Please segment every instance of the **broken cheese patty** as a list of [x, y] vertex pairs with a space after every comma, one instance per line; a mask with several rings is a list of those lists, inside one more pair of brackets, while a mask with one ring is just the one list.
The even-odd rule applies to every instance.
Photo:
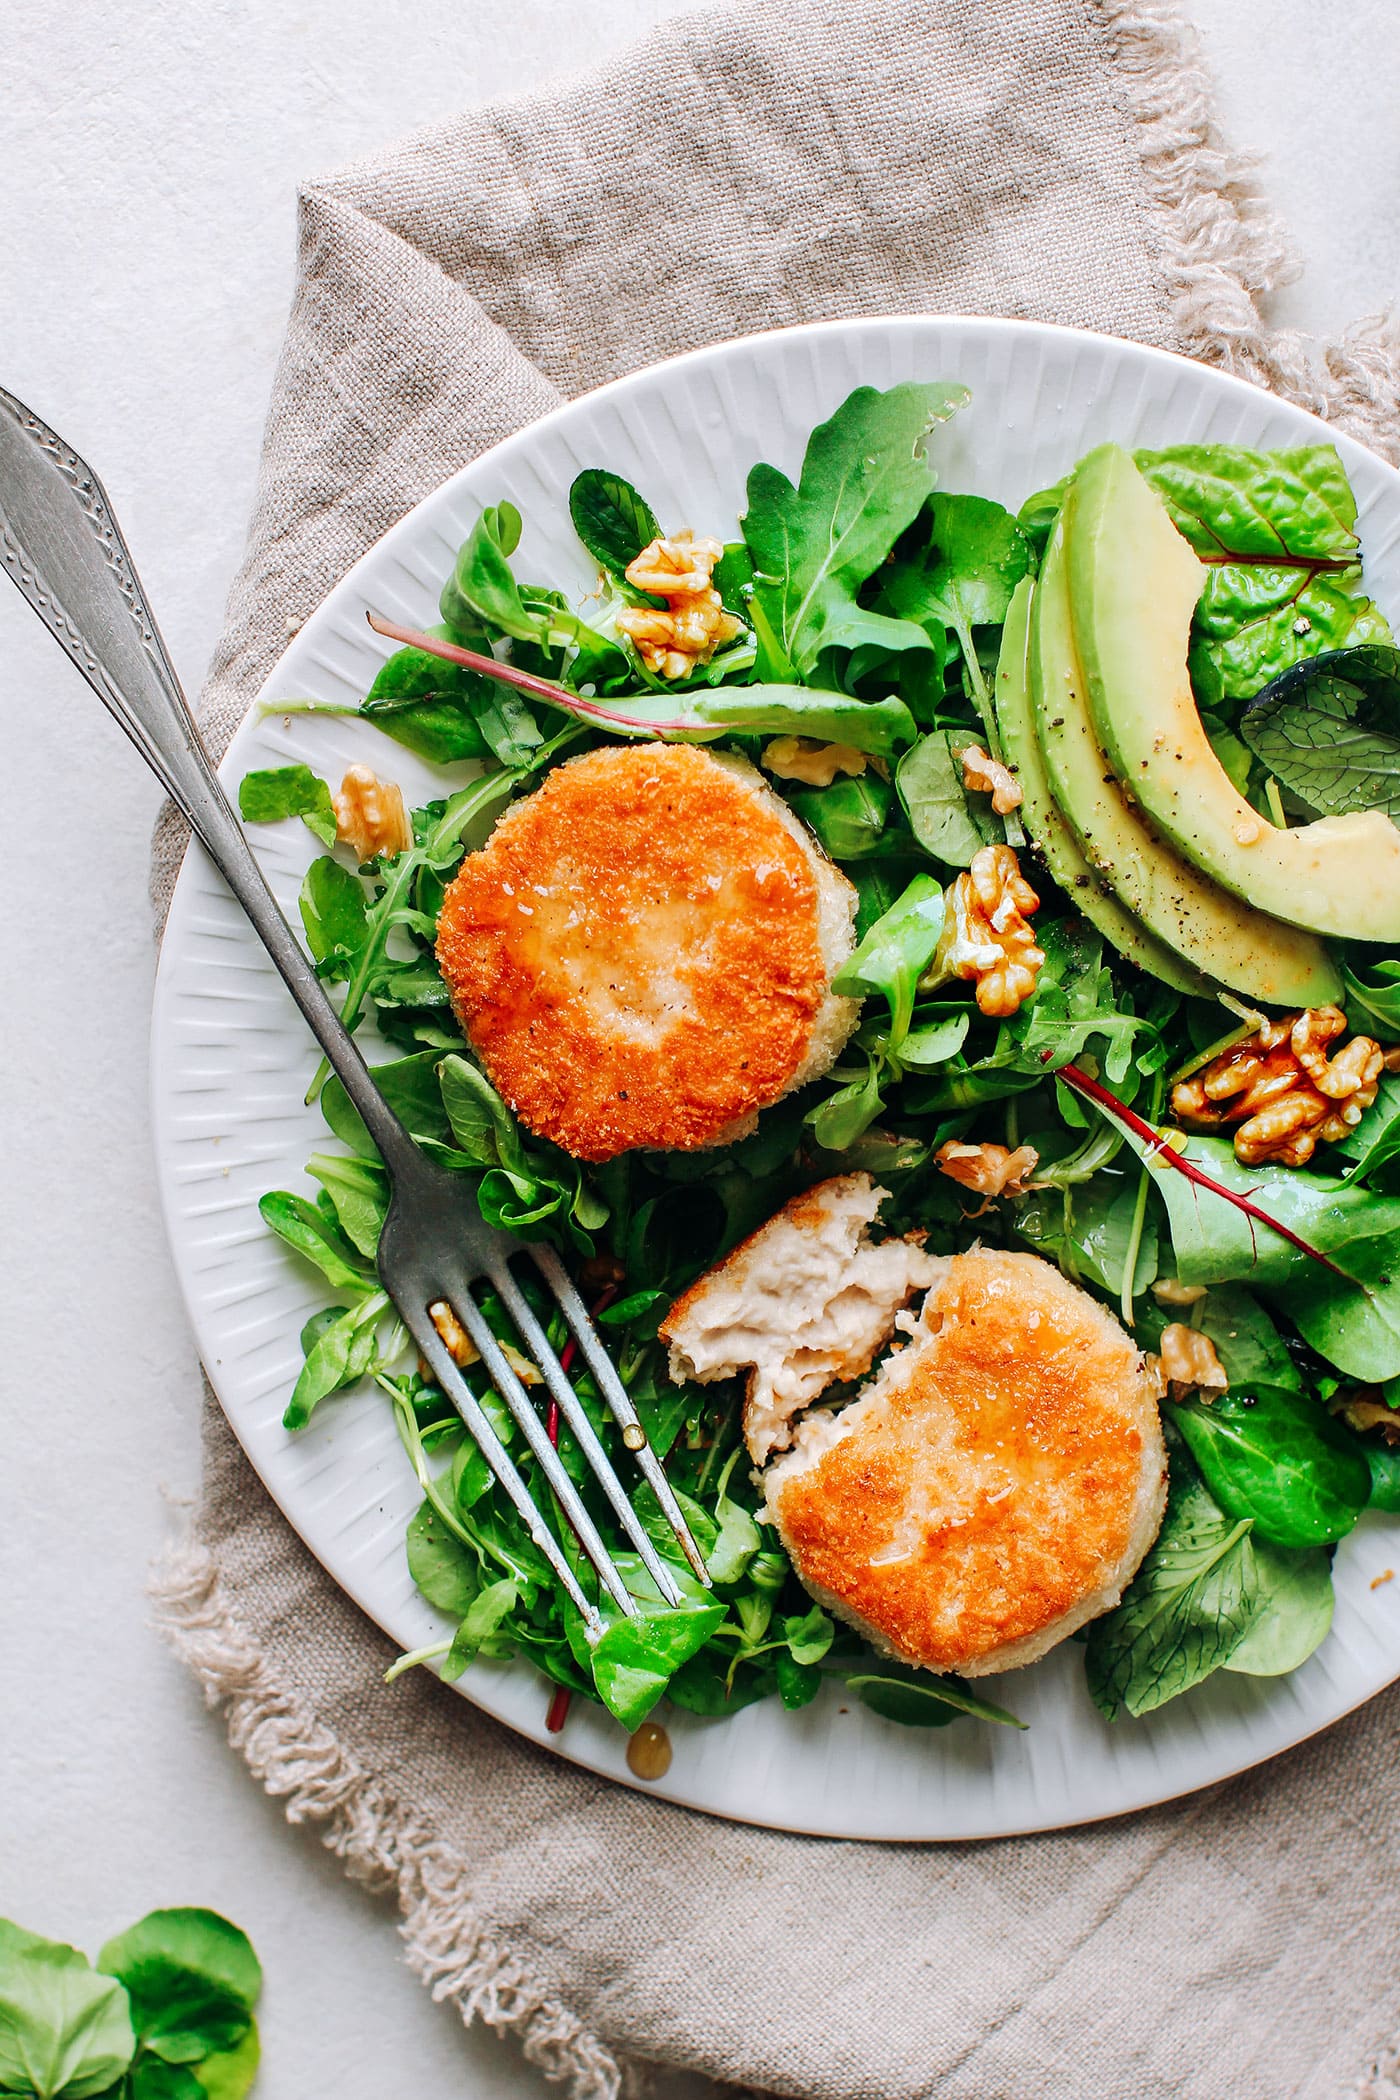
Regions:
[[908, 1345], [888, 1359], [862, 1395], [839, 1413], [808, 1416], [791, 1450], [766, 1472], [767, 1506], [805, 1587], [883, 1651], [910, 1664], [977, 1677], [1026, 1664], [1117, 1602], [1156, 1534], [1164, 1506], [1166, 1464], [1158, 1411], [1139, 1350], [1105, 1309], [1038, 1256], [987, 1250], [951, 1257], [929, 1293]]
[[707, 1383], [749, 1370], [743, 1427], [749, 1454], [759, 1464], [790, 1443], [792, 1418], [833, 1383], [863, 1376], [894, 1331], [896, 1316], [916, 1291], [932, 1283], [944, 1265], [924, 1251], [921, 1234], [874, 1243], [868, 1231], [888, 1193], [866, 1172], [828, 1178], [794, 1198], [673, 1304], [660, 1329], [673, 1381]]
[[554, 770], [534, 794], [508, 808], [484, 848], [468, 855], [445, 895], [436, 950], [460, 1022], [494, 1085], [527, 1126], [582, 1160], [603, 1161], [634, 1148], [692, 1149], [731, 1141], [751, 1128], [757, 1111], [827, 1070], [856, 1022], [858, 1003], [831, 995], [830, 980], [852, 951], [855, 891], [754, 768], [686, 746], [649, 744], [599, 748]]

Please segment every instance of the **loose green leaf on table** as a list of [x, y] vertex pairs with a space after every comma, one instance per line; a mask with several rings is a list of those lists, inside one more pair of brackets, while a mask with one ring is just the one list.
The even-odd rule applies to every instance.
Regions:
[[126, 1993], [117, 1982], [95, 1973], [78, 1950], [0, 1920], [0, 2093], [33, 2096], [33, 2100], [88, 2100], [108, 2093], [129, 2066], [135, 2049], [135, 2036]]
[[337, 824], [329, 785], [302, 763], [272, 769], [254, 770], [245, 775], [239, 787], [239, 811], [245, 821], [264, 823], [300, 816], [311, 831], [327, 845], [335, 844]]
[[246, 1935], [214, 1911], [195, 1908], [155, 1911], [101, 1948], [97, 1967], [123, 1984], [130, 1999], [133, 2019], [141, 2046], [171, 2063], [194, 2064], [211, 2054], [234, 2049], [245, 2034], [262, 1986], [262, 1969]]

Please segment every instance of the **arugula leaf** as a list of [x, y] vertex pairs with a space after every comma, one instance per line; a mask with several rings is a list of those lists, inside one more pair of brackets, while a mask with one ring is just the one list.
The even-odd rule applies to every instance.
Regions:
[[1167, 1510], [1160, 1533], [1117, 1609], [1091, 1623], [1085, 1654], [1087, 1684], [1093, 1701], [1107, 1720], [1150, 1712], [1195, 1685], [1225, 1663], [1257, 1620], [1265, 1601], [1258, 1561], [1247, 1549], [1252, 1526], [1249, 1518], [1230, 1519], [1220, 1510], [1190, 1464], [1173, 1455]]
[[945, 907], [942, 887], [929, 875], [916, 875], [899, 898], [868, 931], [854, 953], [833, 979], [832, 990], [842, 996], [882, 995], [887, 1001], [891, 1022], [889, 1047], [896, 1055], [910, 1028], [917, 982], [932, 960], [944, 925]]
[[960, 648], [969, 685], [993, 756], [1000, 757], [998, 735], [986, 682], [973, 637], [973, 627], [1003, 624], [1016, 586], [1029, 572], [1032, 548], [1016, 521], [1002, 505], [976, 495], [934, 495], [928, 508], [929, 544], [921, 561], [897, 564], [883, 587], [882, 598], [897, 614], [926, 626], [940, 625], [952, 631]]
[[616, 579], [623, 580], [627, 566], [662, 533], [656, 517], [640, 494], [623, 477], [603, 469], [584, 469], [575, 479], [569, 491], [569, 511], [577, 536], [601, 568]]
[[1193, 1400], [1175, 1409], [1175, 1420], [1213, 1496], [1227, 1516], [1252, 1518], [1257, 1534], [1279, 1546], [1299, 1549], [1335, 1542], [1353, 1528], [1371, 1493], [1369, 1471], [1353, 1436], [1315, 1401], [1296, 1391], [1260, 1386], [1247, 1390], [1230, 1390], [1209, 1403]]
[[[383, 732], [432, 763], [443, 764], [481, 758], [491, 749], [477, 721], [478, 710], [489, 696], [490, 682], [468, 669], [411, 646], [399, 649], [382, 664], [359, 711]], [[428, 631], [451, 640], [446, 627]], [[485, 635], [481, 637], [482, 647], [490, 649]]]
[[1005, 829], [985, 798], [970, 796], [963, 784], [961, 754], [972, 740], [966, 731], [934, 730], [914, 744], [900, 759], [896, 773], [896, 787], [916, 839], [935, 860], [965, 869], [983, 845], [1003, 839]]
[[84, 1957], [72, 1947], [45, 1939], [0, 1919], [0, 2092], [29, 2096], [34, 2100], [90, 2100], [111, 2090], [130, 2065], [136, 2044], [126, 1993], [119, 1983], [94, 1973]]
[[1259, 692], [1239, 719], [1239, 733], [1255, 757], [1307, 811], [1321, 816], [1376, 809], [1400, 819], [1400, 648], [1373, 643], [1316, 655], [1292, 666]]
[[245, 821], [267, 823], [299, 815], [311, 831], [328, 846], [335, 845], [337, 824], [329, 785], [302, 763], [277, 768], [249, 771], [239, 785], [239, 811]]
[[959, 1679], [932, 1674], [883, 1661], [878, 1669], [847, 1675], [846, 1683], [863, 1704], [882, 1717], [906, 1726], [935, 1727], [946, 1725], [960, 1714], [1022, 1730], [1027, 1726], [1005, 1709], [971, 1693]]
[[1303, 1664], [1329, 1633], [1333, 1617], [1334, 1597], [1330, 1556], [1322, 1549], [1292, 1553], [1270, 1544], [1255, 1534], [1249, 1543], [1260, 1574], [1263, 1603], [1254, 1621], [1223, 1665], [1230, 1672], [1255, 1676], [1285, 1675]]
[[965, 388], [907, 383], [882, 391], [860, 387], [810, 436], [797, 488], [773, 466], [757, 465], [747, 478], [748, 507], [740, 525], [756, 569], [750, 610], [760, 639], [759, 677], [782, 680], [811, 673], [824, 648], [882, 637], [897, 643], [896, 622], [881, 621], [858, 606], [857, 591], [881, 564], [927, 500], [932, 479], [924, 443], [932, 429], [965, 405], [970, 396]]
[[245, 1934], [219, 1914], [202, 1908], [155, 1911], [101, 1948], [97, 1966], [125, 1986], [141, 2047], [171, 2064], [191, 2064], [236, 2047], [245, 2034], [262, 1985], [262, 1969]]

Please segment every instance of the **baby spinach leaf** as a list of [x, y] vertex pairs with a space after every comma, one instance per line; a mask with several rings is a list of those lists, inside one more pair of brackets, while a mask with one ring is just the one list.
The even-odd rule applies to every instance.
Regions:
[[461, 1620], [441, 1669], [442, 1679], [447, 1682], [456, 1682], [485, 1645], [491, 1642], [520, 1600], [520, 1588], [514, 1579], [502, 1577], [481, 1589], [471, 1602]]
[[334, 1289], [363, 1289], [369, 1278], [369, 1266], [321, 1210], [291, 1192], [272, 1191], [260, 1198], [259, 1211], [264, 1223], [288, 1245], [320, 1269]]
[[309, 949], [320, 977], [332, 982], [347, 978], [365, 942], [369, 906], [364, 887], [353, 872], [327, 855], [320, 855], [308, 866], [299, 898], [299, 907]]
[[1307, 810], [1320, 817], [1379, 808], [1400, 819], [1400, 650], [1388, 644], [1374, 643], [1315, 655], [1283, 672], [1255, 696], [1239, 720], [1240, 735], [1259, 761]]
[[46, 1940], [0, 1919], [0, 2092], [45, 2100], [88, 2100], [112, 2091], [132, 2060], [136, 2042], [126, 1994], [119, 1983], [95, 1972], [76, 1948]]
[[1300, 1390], [1302, 1378], [1275, 1323], [1251, 1293], [1237, 1285], [1213, 1285], [1204, 1298], [1184, 1316], [1213, 1342], [1232, 1388], [1268, 1387]]
[[832, 990], [843, 996], [881, 995], [887, 1000], [890, 1016], [890, 1049], [896, 1054], [910, 1027], [917, 982], [932, 960], [943, 928], [945, 911], [943, 890], [929, 875], [917, 875], [866, 935], [833, 980]]
[[1027, 1726], [1005, 1709], [971, 1693], [959, 1679], [934, 1675], [883, 1660], [877, 1669], [849, 1675], [845, 1682], [865, 1706], [885, 1718], [905, 1726], [934, 1727], [946, 1725], [960, 1714], [1021, 1730]]
[[1227, 1516], [1252, 1518], [1257, 1535], [1280, 1546], [1300, 1549], [1337, 1541], [1353, 1528], [1371, 1490], [1368, 1469], [1352, 1435], [1312, 1399], [1297, 1391], [1259, 1386], [1249, 1390], [1232, 1388], [1209, 1403], [1193, 1400], [1175, 1409], [1175, 1419], [1214, 1498]]
[[234, 2049], [245, 2034], [262, 1985], [262, 1969], [245, 1934], [214, 1911], [192, 1908], [155, 1911], [101, 1948], [97, 1967], [122, 1982], [130, 1999], [133, 2021], [141, 2047], [171, 2064], [193, 2064], [213, 2053]]
[[459, 1620], [463, 1618], [477, 1595], [481, 1583], [480, 1562], [473, 1552], [450, 1530], [432, 1500], [425, 1500], [409, 1523], [406, 1538], [406, 1554], [409, 1571], [417, 1587], [432, 1605]]
[[1263, 1602], [1257, 1616], [1223, 1666], [1231, 1672], [1256, 1676], [1284, 1675], [1301, 1666], [1325, 1638], [1332, 1624], [1334, 1601], [1330, 1555], [1321, 1549], [1293, 1553], [1269, 1543], [1255, 1533], [1249, 1542], [1259, 1575]]
[[1150, 1712], [1195, 1685], [1225, 1663], [1258, 1618], [1265, 1598], [1258, 1563], [1247, 1549], [1252, 1524], [1248, 1518], [1231, 1519], [1221, 1511], [1189, 1462], [1174, 1456], [1167, 1509], [1160, 1533], [1117, 1609], [1092, 1623], [1085, 1651], [1087, 1685], [1096, 1706], [1107, 1720]]
[[1361, 1120], [1334, 1148], [1335, 1154], [1348, 1162], [1347, 1179], [1354, 1182], [1365, 1179], [1400, 1154], [1400, 1078], [1384, 1073], [1379, 1081], [1376, 1100], [1363, 1114]]
[[[389, 657], [379, 670], [359, 712], [383, 732], [432, 763], [445, 764], [484, 757], [490, 748], [476, 718], [491, 682], [466, 668], [417, 648], [405, 647]], [[446, 628], [428, 630], [443, 639], [452, 639]], [[480, 636], [481, 646], [489, 651], [488, 637]]]
[[665, 1691], [673, 1674], [703, 1647], [727, 1615], [727, 1606], [717, 1602], [638, 1614], [635, 1618], [620, 1620], [609, 1626], [591, 1652], [591, 1668], [597, 1692], [610, 1712], [629, 1731], [639, 1726]]
[[797, 488], [773, 466], [757, 465], [748, 476], [748, 509], [740, 524], [756, 570], [750, 606], [760, 641], [759, 676], [781, 680], [810, 673], [823, 649], [836, 644], [850, 647], [897, 623], [864, 618], [856, 595], [921, 509], [932, 485], [925, 444], [930, 431], [969, 400], [966, 388], [906, 383], [881, 392], [869, 387], [858, 388], [810, 438]]
[[627, 566], [660, 535], [660, 527], [653, 512], [633, 486], [620, 476], [603, 469], [584, 469], [575, 479], [569, 491], [569, 513], [581, 543], [601, 568], [616, 579], [622, 579]]
[[314, 834], [330, 847], [336, 841], [337, 825], [329, 786], [303, 763], [272, 769], [254, 770], [245, 775], [239, 787], [239, 812], [246, 822], [268, 823], [299, 815]]
[[966, 868], [982, 846], [1004, 838], [1003, 824], [994, 816], [985, 797], [970, 796], [963, 784], [960, 752], [971, 742], [968, 732], [935, 729], [916, 743], [900, 758], [896, 773], [896, 787], [916, 839], [932, 857], [950, 866]]
[[1369, 1506], [1393, 1513], [1400, 1513], [1400, 1446], [1369, 1436], [1360, 1445], [1368, 1466], [1371, 1482]]
[[823, 1681], [823, 1673], [817, 1665], [797, 1662], [786, 1650], [775, 1651], [773, 1659], [778, 1691], [784, 1710], [798, 1711], [813, 1702], [820, 1691]]
[[342, 1231], [365, 1259], [373, 1260], [389, 1202], [389, 1188], [384, 1172], [363, 1159], [333, 1155], [315, 1155], [308, 1161], [306, 1171], [322, 1185], [332, 1202]]
[[814, 833], [826, 852], [840, 862], [858, 858], [878, 849], [889, 818], [894, 793], [888, 782], [869, 770], [859, 777], [839, 779], [824, 789], [789, 788], [787, 798], [794, 811]]

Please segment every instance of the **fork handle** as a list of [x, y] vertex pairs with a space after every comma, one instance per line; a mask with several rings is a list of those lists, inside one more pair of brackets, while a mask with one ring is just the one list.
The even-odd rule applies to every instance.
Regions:
[[384, 1100], [265, 880], [203, 744], [102, 485], [86, 462], [18, 400], [0, 387], [0, 563], [101, 699], [183, 813], [249, 919], [392, 1173], [412, 1166], [418, 1155], [406, 1129]]

